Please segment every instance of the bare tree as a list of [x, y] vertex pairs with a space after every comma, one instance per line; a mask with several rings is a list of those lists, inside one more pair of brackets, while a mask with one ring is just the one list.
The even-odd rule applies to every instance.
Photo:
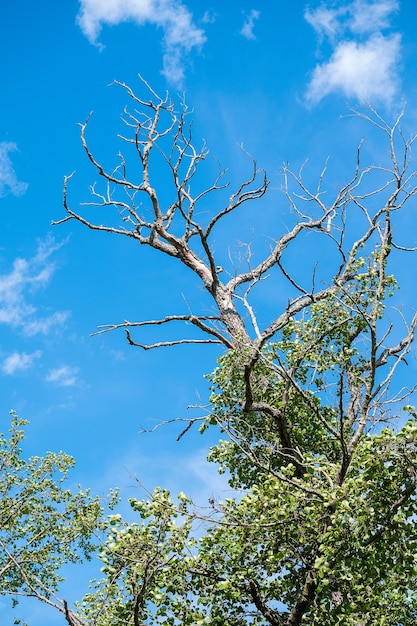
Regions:
[[[258, 264], [226, 280], [222, 279], [222, 268], [217, 261], [209, 240], [215, 229], [247, 202], [256, 201], [267, 193], [269, 183], [266, 174], [253, 159], [250, 175], [229, 197], [228, 203], [217, 210], [203, 223], [196, 218], [197, 206], [215, 193], [228, 187], [223, 169], [210, 187], [196, 193], [191, 186], [201, 162], [209, 155], [205, 144], [199, 150], [194, 146], [189, 109], [183, 100], [178, 111], [168, 95], [161, 99], [142, 78], [142, 84], [151, 92], [149, 101], [141, 99], [126, 84], [115, 82], [125, 89], [135, 106], [134, 113], [125, 108], [123, 119], [129, 132], [119, 139], [135, 148], [140, 175], [139, 180], [130, 180], [129, 171], [134, 168], [128, 165], [122, 152], [119, 153], [119, 165], [107, 172], [90, 150], [86, 136], [90, 115], [81, 127], [81, 140], [88, 158], [104, 182], [104, 188], [99, 190], [95, 183], [91, 188], [92, 200], [82, 206], [115, 209], [112, 218], [106, 210], [107, 223], [71, 209], [68, 198], [68, 184], [74, 173], [64, 179], [64, 206], [67, 216], [53, 224], [58, 224], [74, 219], [91, 229], [126, 236], [180, 261], [198, 276], [215, 303], [219, 315], [169, 315], [162, 319], [143, 322], [127, 322], [100, 327], [101, 332], [121, 328], [128, 329], [183, 320], [196, 326], [215, 341], [229, 348], [235, 345], [253, 345], [254, 354], [284, 326], [289, 319], [311, 304], [322, 299], [354, 278], [351, 267], [357, 253], [372, 237], [379, 237], [381, 244], [389, 238], [391, 246], [401, 249], [399, 243], [392, 240], [391, 216], [400, 210], [416, 192], [415, 171], [409, 172], [410, 150], [415, 138], [405, 139], [399, 131], [402, 112], [392, 127], [371, 108], [368, 114], [357, 113], [386, 134], [392, 166], [360, 166], [361, 143], [358, 149], [356, 166], [351, 179], [337, 193], [330, 203], [325, 203], [323, 187], [327, 166], [322, 171], [316, 189], [310, 190], [303, 182], [303, 167], [298, 174], [291, 171], [287, 165], [283, 167], [284, 191], [297, 222], [288, 232], [276, 235], [276, 243]], [[339, 264], [331, 284], [317, 291], [313, 280], [310, 289], [297, 284], [282, 262], [284, 251], [296, 242], [304, 231], [313, 231], [321, 237], [331, 241], [339, 256]], [[260, 330], [249, 300], [251, 290], [274, 267], [278, 268], [290, 285], [299, 293], [267, 328]], [[157, 188], [159, 183], [152, 178], [152, 159], [162, 156], [170, 175], [175, 198], [169, 206], [161, 206]], [[364, 217], [365, 227], [355, 241], [346, 245], [347, 209], [355, 206]], [[384, 182], [375, 188], [365, 187], [369, 174], [384, 172]], [[244, 302], [253, 328], [249, 328], [239, 311], [236, 302]], [[368, 200], [378, 197], [379, 208], [372, 212], [366, 205]], [[402, 142], [399, 155], [395, 144], [399, 133]], [[296, 191], [291, 191], [291, 183], [295, 183]], [[129, 341], [136, 345], [128, 331]], [[384, 193], [384, 205], [379, 204]]]
[[[392, 222], [396, 215], [417, 192], [416, 172], [410, 169], [411, 148], [416, 137], [405, 138], [400, 129], [403, 112], [391, 126], [370, 106], [366, 112], [355, 112], [385, 135], [389, 154], [389, 164], [361, 166], [362, 141], [358, 147], [355, 167], [351, 179], [338, 190], [330, 201], [326, 202], [323, 186], [327, 170], [327, 162], [314, 189], [307, 187], [303, 179], [304, 165], [297, 174], [286, 164], [283, 168], [283, 190], [291, 210], [294, 223], [286, 232], [275, 235], [275, 243], [258, 264], [251, 266], [251, 249], [247, 244], [247, 269], [240, 273], [235, 266], [232, 277], [217, 262], [211, 240], [214, 232], [245, 204], [261, 199], [268, 191], [269, 183], [266, 174], [248, 154], [251, 164], [250, 174], [228, 198], [228, 202], [212, 212], [203, 223], [198, 212], [199, 204], [216, 203], [216, 192], [227, 189], [226, 171], [221, 169], [212, 186], [195, 192], [191, 186], [199, 167], [209, 154], [206, 145], [196, 149], [193, 140], [192, 123], [187, 105], [182, 100], [178, 111], [168, 94], [161, 99], [142, 78], [141, 84], [149, 91], [150, 100], [139, 98], [128, 85], [117, 82], [134, 102], [134, 112], [125, 109], [123, 119], [128, 131], [126, 136], [119, 135], [121, 141], [134, 148], [136, 163], [131, 164], [120, 151], [118, 165], [108, 172], [90, 150], [86, 135], [90, 116], [81, 127], [81, 141], [88, 158], [105, 184], [91, 186], [92, 199], [81, 206], [94, 208], [94, 218], [86, 211], [80, 213], [69, 206], [68, 185], [74, 173], [64, 179], [64, 206], [67, 216], [53, 224], [76, 220], [91, 229], [128, 237], [178, 260], [197, 275], [212, 299], [215, 310], [213, 315], [195, 313], [169, 314], [161, 319], [122, 322], [100, 326], [99, 333], [125, 328], [128, 344], [146, 349], [185, 343], [218, 343], [229, 349], [237, 349], [245, 354], [247, 387], [246, 408], [262, 409], [252, 404], [250, 372], [265, 345], [294, 318], [313, 304], [333, 297], [342, 297], [346, 286], [357, 279], [360, 272], [355, 264], [360, 250], [379, 250], [373, 271], [378, 272], [380, 296], [384, 290], [386, 261], [393, 250], [412, 251], [395, 239]], [[314, 272], [309, 285], [300, 284], [285, 264], [284, 254], [291, 247], [302, 246], [301, 238], [307, 231], [317, 235], [317, 248], [326, 247], [333, 253], [329, 262], [336, 270], [324, 283]], [[251, 299], [253, 288], [267, 279], [272, 269], [277, 269], [288, 285], [288, 303], [264, 329], [260, 327]], [[412, 342], [416, 320], [415, 316], [405, 328], [405, 336], [395, 346], [383, 347], [373, 338], [374, 353], [369, 357], [369, 400], [375, 381], [377, 369], [392, 361], [387, 379], [379, 383], [378, 392], [382, 393]], [[202, 331], [204, 338], [164, 341], [148, 345], [137, 340], [131, 331], [175, 322], [188, 322]], [[152, 160], [162, 157], [168, 175], [163, 185], [171, 184], [174, 200], [167, 206], [161, 205]], [[366, 321], [375, 335], [379, 315], [379, 303]], [[140, 173], [138, 179], [130, 179], [129, 172], [138, 168]], [[97, 209], [104, 210], [97, 220]]]
[[[196, 274], [213, 301], [214, 314], [180, 313], [145, 321], [124, 321], [98, 327], [100, 333], [124, 328], [129, 344], [146, 349], [189, 343], [218, 343], [235, 355], [233, 365], [240, 373], [232, 382], [237, 390], [241, 384], [240, 414], [214, 409], [209, 419], [226, 432], [236, 452], [253, 468], [305, 493], [305, 498], [325, 502], [322, 489], [303, 479], [316, 466], [313, 451], [296, 437], [288, 407], [296, 395], [299, 408], [309, 412], [316, 427], [326, 433], [330, 446], [326, 453], [336, 469], [333, 475], [323, 466], [320, 474], [331, 492], [343, 485], [357, 448], [371, 425], [389, 419], [392, 406], [405, 401], [413, 390], [404, 386], [391, 392], [392, 383], [414, 340], [417, 314], [408, 321], [404, 317], [401, 337], [391, 324], [382, 322], [384, 301], [395, 284], [386, 267], [390, 254], [412, 252], [397, 239], [396, 218], [417, 191], [416, 173], [410, 166], [411, 148], [416, 137], [405, 138], [400, 128], [403, 111], [391, 125], [371, 107], [355, 113], [385, 137], [389, 158], [381, 165], [361, 165], [362, 142], [359, 144], [352, 176], [328, 201], [323, 189], [327, 171], [326, 163], [313, 190], [304, 180], [304, 167], [297, 173], [283, 166], [283, 191], [291, 211], [291, 222], [286, 232], [273, 234], [274, 242], [258, 263], [251, 264], [251, 251], [248, 245], [245, 270], [223, 271], [212, 245], [213, 234], [246, 204], [260, 200], [268, 191], [269, 183], [266, 174], [248, 154], [250, 173], [224, 203], [226, 171], [221, 170], [211, 186], [198, 191], [194, 189], [200, 167], [209, 153], [205, 145], [196, 149], [189, 111], [183, 100], [177, 108], [168, 95], [160, 98], [142, 78], [149, 99], [139, 98], [127, 84], [119, 83], [133, 102], [133, 111], [125, 108], [126, 135], [119, 138], [127, 146], [114, 169], [106, 170], [91, 150], [86, 136], [90, 117], [81, 127], [81, 140], [88, 158], [99, 176], [100, 183], [91, 187], [92, 199], [79, 211], [71, 207], [67, 188], [74, 174], [64, 178], [64, 217], [55, 224], [76, 220], [91, 229], [125, 236], [177, 260]], [[318, 588], [316, 564], [325, 552], [319, 541], [299, 570], [304, 581], [297, 600], [285, 615], [275, 611], [263, 600], [259, 582], [250, 579], [247, 588], [253, 603], [269, 624], [297, 625], [314, 604]], [[307, 233], [315, 233], [317, 246], [330, 250], [332, 274], [323, 279], [314, 273], [300, 281], [286, 262], [287, 251], [302, 244]], [[288, 287], [288, 303], [262, 328], [251, 296], [274, 270]], [[139, 340], [141, 327], [187, 322], [202, 331], [202, 339], [186, 338], [147, 344]], [[415, 479], [387, 505], [375, 530], [365, 539], [368, 546], [377, 541], [403, 505], [415, 496]], [[173, 200], [165, 206], [160, 199], [153, 161], [164, 162]], [[325, 505], [320, 531], [324, 536], [332, 524], [336, 504]], [[218, 197], [222, 203], [204, 218], [198, 207], [216, 204]], [[317, 388], [327, 394], [325, 406], [317, 401]], [[295, 467], [294, 476], [283, 470], [287, 463]], [[340, 548], [332, 559], [349, 557]], [[341, 594], [336, 580], [333, 591], [333, 599]], [[358, 623], [366, 618], [358, 611]]]

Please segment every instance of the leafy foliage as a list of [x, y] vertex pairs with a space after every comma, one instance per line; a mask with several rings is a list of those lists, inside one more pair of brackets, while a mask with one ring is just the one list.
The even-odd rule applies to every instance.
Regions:
[[[212, 386], [212, 411], [200, 430], [216, 425], [228, 436], [211, 449], [209, 459], [229, 474], [236, 495], [218, 503], [212, 502], [209, 515], [202, 515], [182, 493], [176, 505], [167, 492], [158, 489], [148, 501], [130, 503], [142, 521], [129, 525], [115, 515], [112, 519], [114, 529], [101, 552], [105, 577], [94, 592], [83, 599], [86, 623], [113, 624], [228, 624], [236, 626], [251, 624], [371, 625], [412, 623], [417, 613], [417, 586], [416, 532], [417, 423], [414, 408], [405, 406], [411, 418], [399, 429], [383, 425], [387, 417], [381, 394], [386, 392], [385, 377], [375, 381], [369, 393], [369, 380], [375, 363], [385, 368], [386, 348], [371, 339], [383, 315], [385, 298], [391, 296], [396, 283], [392, 276], [383, 277], [384, 290], [374, 278], [373, 256], [369, 262], [359, 259], [357, 281], [306, 309], [284, 327], [277, 341], [265, 346], [251, 369], [248, 383], [248, 351], [233, 350], [224, 354], [210, 379]], [[203, 524], [204, 531], [195, 532], [195, 524]]]
[[88, 491], [79, 490], [75, 492], [63, 486], [69, 470], [74, 464], [73, 458], [63, 453], [56, 454], [50, 452], [44, 457], [22, 458], [21, 444], [24, 437], [23, 427], [28, 423], [12, 413], [9, 434], [0, 434], [0, 591], [2, 595], [23, 596], [36, 596], [65, 613], [64, 603], [57, 600], [56, 593], [62, 580], [60, 572], [64, 565], [70, 563], [82, 563], [97, 549], [94, 534], [104, 527], [102, 521], [102, 506], [99, 498], [90, 496]]

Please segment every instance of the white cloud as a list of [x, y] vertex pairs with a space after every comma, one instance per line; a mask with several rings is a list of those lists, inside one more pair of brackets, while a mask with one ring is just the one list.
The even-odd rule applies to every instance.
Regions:
[[248, 39], [255, 40], [256, 38], [254, 31], [253, 33], [256, 20], [260, 18], [260, 12], [257, 10], [252, 10], [247, 17], [242, 28], [240, 32], [241, 35]]
[[122, 490], [132, 489], [132, 478], [137, 487], [143, 487], [143, 494], [139, 492], [139, 498], [146, 497], [156, 484], [168, 489], [174, 497], [182, 490], [198, 506], [207, 506], [208, 499], [212, 497], [222, 500], [226, 497], [231, 497], [237, 493], [228, 485], [229, 473], [219, 474], [217, 464], [207, 462], [208, 447], [201, 447], [198, 435], [192, 440], [198, 445], [193, 447], [193, 452], [187, 452], [183, 448], [182, 452], [164, 451], [156, 455], [148, 454], [146, 445], [139, 438], [124, 455], [110, 460], [106, 473], [101, 475], [100, 480], [93, 486], [96, 491], [108, 490], [110, 486], [118, 485]]
[[333, 51], [327, 61], [316, 66], [307, 89], [306, 99], [310, 104], [315, 104], [331, 93], [342, 93], [346, 96], [390, 105], [398, 91], [399, 83], [399, 66], [401, 46], [401, 36], [397, 33], [385, 34], [381, 31], [390, 28], [390, 17], [399, 7], [398, 0], [354, 0], [339, 6], [322, 4], [315, 10], [306, 9], [304, 16], [307, 21], [315, 30], [320, 40], [327, 38], [333, 46]]
[[68, 316], [68, 312], [55, 312], [48, 315], [41, 314], [37, 308], [29, 302], [29, 296], [37, 290], [46, 286], [55, 270], [55, 266], [49, 257], [63, 244], [58, 244], [51, 238], [39, 244], [37, 252], [34, 257], [28, 259], [20, 258], [15, 259], [11, 271], [0, 276], [0, 323], [6, 324], [20, 330], [26, 334], [32, 335], [40, 333], [46, 334], [54, 327], [65, 322]]
[[193, 48], [202, 46], [206, 39], [204, 32], [193, 23], [192, 15], [180, 0], [81, 0], [81, 6], [77, 21], [83, 32], [91, 43], [101, 46], [98, 40], [103, 24], [116, 25], [124, 22], [133, 21], [139, 26], [149, 23], [163, 29], [163, 73], [169, 82], [180, 86], [184, 78], [184, 58]]
[[331, 93], [342, 93], [348, 97], [352, 97], [367, 101], [390, 103], [397, 92], [398, 80], [396, 67], [400, 56], [400, 35], [385, 37], [376, 33], [363, 44], [349, 41], [338, 44], [330, 60], [322, 65], [318, 65], [315, 69], [307, 91], [307, 100], [314, 105]]
[[228, 483], [230, 476], [228, 472], [220, 475], [217, 464], [208, 462], [207, 457], [208, 450], [205, 448], [201, 448], [187, 458], [184, 464], [188, 478], [193, 477], [197, 483], [197, 490], [186, 492], [193, 500], [197, 501], [201, 499], [201, 495], [214, 495], [217, 497], [222, 496], [225, 492], [232, 493], [232, 490]]
[[350, 11], [349, 28], [354, 33], [368, 33], [389, 28], [390, 24], [389, 18], [391, 14], [399, 9], [399, 4], [397, 0], [377, 0], [373, 2], [369, 2], [364, 0], [356, 0], [351, 6]]
[[78, 368], [65, 365], [58, 368], [51, 369], [46, 377], [46, 381], [53, 383], [59, 386], [74, 386], [78, 381]]
[[307, 7], [304, 14], [306, 20], [320, 36], [325, 36], [331, 39], [338, 34], [349, 31], [354, 34], [365, 33], [374, 33], [390, 27], [390, 16], [399, 9], [399, 5], [398, 0], [355, 0], [350, 3], [343, 3], [343, 6], [329, 8], [324, 4], [320, 5], [317, 9], [311, 10]]
[[24, 330], [27, 335], [31, 336], [39, 334], [47, 335], [51, 329], [64, 326], [69, 316], [69, 312], [65, 311], [58, 311], [46, 316], [29, 319], [25, 324]]
[[8, 375], [12, 375], [19, 371], [25, 370], [31, 368], [35, 360], [39, 358], [42, 354], [41, 350], [37, 350], [30, 354], [25, 353], [21, 353], [15, 352], [9, 355], [4, 361], [2, 365], [2, 372]]
[[215, 23], [217, 18], [218, 14], [211, 10], [206, 10], [201, 20], [202, 23], [211, 24]]
[[10, 158], [10, 153], [17, 151], [17, 147], [15, 143], [9, 142], [0, 142], [0, 197], [4, 197], [7, 193], [11, 193], [16, 196], [20, 196], [26, 192], [28, 184], [18, 180], [18, 179]]
[[313, 11], [307, 8], [304, 14], [306, 20], [314, 29], [320, 37], [325, 36], [332, 40], [340, 30], [341, 26], [339, 18], [344, 13], [346, 13], [346, 9], [329, 9], [324, 6], [322, 6]]

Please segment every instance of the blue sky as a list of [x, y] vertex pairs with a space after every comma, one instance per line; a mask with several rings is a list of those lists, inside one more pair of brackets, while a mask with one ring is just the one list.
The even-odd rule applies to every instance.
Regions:
[[[62, 449], [77, 458], [73, 480], [104, 494], [112, 486], [128, 486], [134, 473], [151, 490], [156, 483], [200, 497], [225, 486], [203, 462], [209, 439], [192, 434], [175, 444], [178, 427], [161, 429], [151, 435], [139, 435], [140, 430], [165, 419], [188, 416], [187, 405], [205, 403], [209, 393], [203, 375], [214, 368], [217, 351], [214, 347], [181, 347], [145, 352], [127, 346], [122, 333], [90, 336], [98, 325], [184, 313], [190, 303], [204, 308], [209, 302], [187, 271], [127, 241], [90, 232], [74, 222], [52, 227], [50, 221], [62, 219], [62, 176], [77, 170], [69, 188], [73, 207], [88, 199], [88, 185], [95, 181], [81, 148], [78, 125], [93, 110], [88, 134], [95, 152], [108, 164], [117, 161], [119, 116], [128, 99], [122, 89], [109, 84], [116, 79], [139, 89], [138, 72], [160, 93], [185, 94], [195, 111], [195, 137], [206, 139], [213, 161], [206, 171], [210, 183], [218, 157], [234, 182], [241, 180], [248, 165], [238, 146], [241, 142], [271, 177], [271, 196], [256, 209], [248, 210], [218, 247], [238, 253], [238, 242], [257, 237], [264, 245], [285, 227], [285, 203], [279, 192], [282, 163], [288, 160], [297, 169], [308, 157], [312, 176], [320, 170], [327, 156], [331, 155], [331, 188], [344, 181], [354, 163], [355, 149], [366, 127], [356, 119], [340, 117], [365, 98], [389, 118], [394, 117], [406, 99], [408, 128], [417, 128], [417, 43], [415, 32], [417, 5], [412, 1], [381, 0], [268, 2], [261, 0], [202, 3], [190, 0], [93, 0], [58, 2], [6, 2], [1, 14], [0, 183], [0, 209], [2, 215], [0, 243], [0, 405], [3, 425], [11, 408], [32, 422], [28, 430], [27, 451], [33, 454]], [[286, 298], [272, 291], [259, 304], [259, 315], [267, 320]], [[381, 153], [377, 139], [371, 139], [366, 150], [375, 161]], [[409, 268], [402, 278], [411, 287], [416, 274]], [[406, 225], [410, 243], [415, 243], [411, 216]], [[160, 339], [159, 330], [143, 337], [151, 341]], [[298, 268], [303, 272], [304, 260], [301, 253]]]

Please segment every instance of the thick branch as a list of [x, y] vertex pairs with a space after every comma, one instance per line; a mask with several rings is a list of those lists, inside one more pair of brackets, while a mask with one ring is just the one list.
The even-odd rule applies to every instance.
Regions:
[[283, 620], [280, 615], [265, 604], [262, 599], [257, 585], [254, 580], [250, 579], [249, 578], [248, 583], [251, 596], [256, 607], [269, 623], [272, 626], [283, 626]]

